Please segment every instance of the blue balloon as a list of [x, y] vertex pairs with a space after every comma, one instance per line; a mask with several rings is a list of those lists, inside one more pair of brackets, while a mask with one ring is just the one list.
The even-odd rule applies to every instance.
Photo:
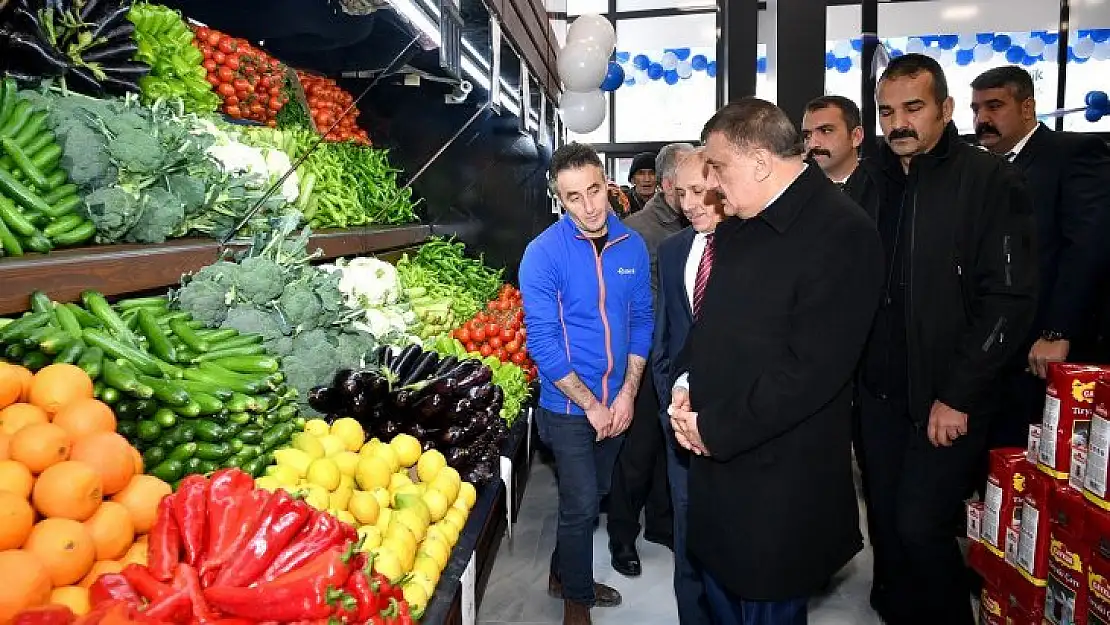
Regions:
[[944, 50], [948, 50], [955, 49], [959, 44], [959, 35], [942, 35], [938, 37], [939, 43], [939, 47]]
[[707, 64], [706, 71], [707, 75], [712, 78], [712, 77], [716, 77], [717, 73], [717, 66], [715, 61], [711, 61]]
[[1000, 34], [995, 37], [991, 45], [995, 52], [1003, 52], [1012, 47], [1012, 40], [1008, 35]]
[[852, 61], [850, 57], [841, 57], [836, 59], [836, 70], [840, 73], [845, 73], [849, 72], [852, 66]]
[[630, 52], [616, 51], [615, 55], [617, 62], [622, 63], [620, 64], [628, 63], [630, 59]]
[[648, 77], [652, 80], [658, 80], [663, 77], [664, 71], [660, 63], [654, 62], [649, 65], [647, 69], [647, 73]]
[[632, 61], [635, 68], [639, 70], [647, 70], [650, 65], [650, 59], [646, 55], [642, 54], [637, 54]]
[[684, 61], [688, 59], [691, 55], [691, 51], [689, 47], [685, 47], [681, 48], [677, 48], [672, 50], [675, 55], [679, 61]]
[[991, 44], [995, 36], [994, 33], [976, 33], [977, 44]]
[[958, 66], [966, 66], [972, 63], [974, 59], [974, 50], [958, 50], [955, 57], [955, 61]]
[[691, 65], [693, 70], [698, 71], [704, 71], [708, 63], [708, 60], [706, 56], [702, 54], [696, 54], [691, 59]]
[[1025, 66], [1031, 66], [1035, 64], [1039, 60], [1039, 56], [1031, 56], [1026, 54], [1021, 61], [1021, 64]]
[[836, 64], [837, 58], [834, 53], [830, 52], [826, 52], [825, 62], [826, 70], [834, 68]]
[[765, 74], [767, 71], [767, 64], [768, 62], [766, 57], [761, 57], [757, 59], [757, 74]]
[[1021, 63], [1026, 54], [1023, 48], [1017, 46], [1013, 46], [1006, 50], [1005, 57], [1008, 63], [1015, 64]]
[[905, 54], [902, 50], [898, 49], [892, 49], [890, 52], [890, 56], [893, 58], [897, 58], [904, 55]]
[[1102, 109], [1110, 108], [1110, 97], [1106, 92], [1096, 90], [1087, 93], [1084, 101], [1087, 106]]
[[1110, 29], [1091, 29], [1089, 36], [1090, 38], [1097, 43], [1101, 43], [1110, 40]]
[[852, 49], [857, 52], [861, 52], [863, 48], [863, 39], [852, 39], [850, 42]]
[[664, 82], [668, 85], [673, 85], [678, 84], [679, 78], [678, 74], [676, 70], [668, 70], [664, 72]]
[[1085, 112], [1085, 117], [1087, 121], [1092, 123], [1100, 121], [1104, 114], [1103, 110], [1092, 107], [1088, 107]]
[[610, 92], [617, 90], [625, 81], [625, 73], [622, 66], [614, 62], [610, 62], [605, 76], [599, 88], [603, 91]]
[[635, 85], [636, 83], [635, 78], [631, 77], [630, 77], [625, 80], [624, 85], [630, 87]]

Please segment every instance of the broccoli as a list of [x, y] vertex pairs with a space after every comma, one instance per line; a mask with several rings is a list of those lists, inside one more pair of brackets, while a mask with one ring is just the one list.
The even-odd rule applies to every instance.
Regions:
[[163, 148], [157, 139], [151, 134], [132, 129], [125, 129], [107, 144], [108, 152], [113, 161], [122, 169], [131, 172], [141, 174], [149, 174], [157, 172], [162, 168], [164, 159]]
[[142, 199], [142, 212], [137, 222], [125, 235], [124, 240], [129, 242], [148, 243], [163, 243], [166, 239], [166, 235], [174, 231], [184, 219], [184, 208], [179, 198], [163, 188], [157, 187], [149, 188]]
[[152, 135], [152, 129], [150, 121], [132, 110], [123, 112], [117, 115], [109, 116], [105, 121], [105, 125], [109, 132], [118, 135], [131, 131], [137, 131], [146, 135]]
[[371, 353], [378, 346], [371, 334], [355, 331], [353, 332], [345, 332], [339, 335], [337, 348], [338, 356], [337, 363], [340, 368], [359, 368], [363, 366]]
[[228, 287], [209, 280], [193, 280], [177, 291], [176, 298], [178, 306], [183, 310], [190, 313], [194, 318], [202, 322], [208, 327], [215, 327], [224, 322], [228, 311], [227, 305]]
[[322, 311], [320, 301], [310, 285], [302, 280], [287, 284], [278, 301], [278, 305], [285, 317], [286, 321], [298, 331], [304, 331], [314, 329], [318, 324], [320, 315]]
[[242, 334], [259, 334], [266, 340], [276, 339], [284, 335], [282, 323], [275, 313], [269, 313], [250, 306], [234, 306], [227, 311], [226, 319], [222, 322], [221, 327], [226, 328], [233, 328]]
[[337, 313], [345, 309], [345, 305], [343, 296], [338, 287], [341, 276], [340, 272], [330, 272], [315, 270], [313, 278], [313, 283], [317, 296], [320, 298], [323, 309], [329, 312]]
[[288, 384], [297, 390], [302, 397], [306, 397], [308, 391], [316, 386], [329, 382], [337, 367], [339, 352], [328, 340], [327, 334], [323, 330], [317, 329], [297, 335], [293, 340], [291, 353], [282, 359], [282, 368]]
[[282, 336], [277, 338], [265, 341], [264, 345], [267, 353], [277, 356], [282, 357], [289, 355], [292, 351], [292, 337]]
[[141, 207], [131, 195], [117, 187], [106, 187], [97, 190], [87, 196], [85, 200], [90, 219], [95, 223], [99, 239], [108, 242], [118, 241], [136, 222], [141, 216]]
[[240, 263], [239, 278], [236, 285], [238, 294], [243, 300], [259, 305], [265, 305], [281, 296], [284, 289], [285, 280], [282, 268], [273, 261], [266, 258], [254, 257], [248, 257]]
[[213, 264], [203, 267], [192, 276], [191, 280], [203, 280], [217, 282], [222, 284], [229, 288], [235, 285], [238, 278], [239, 267], [236, 263], [225, 261], [219, 261]]
[[166, 183], [168, 189], [182, 201], [185, 213], [190, 216], [206, 205], [206, 188], [203, 180], [183, 174], [175, 174], [168, 177]]
[[76, 126], [64, 134], [64, 139], [61, 146], [63, 150], [62, 165], [69, 175], [71, 181], [83, 189], [102, 188], [118, 178], [118, 171], [111, 163], [105, 150], [105, 142], [103, 137], [88, 127]]

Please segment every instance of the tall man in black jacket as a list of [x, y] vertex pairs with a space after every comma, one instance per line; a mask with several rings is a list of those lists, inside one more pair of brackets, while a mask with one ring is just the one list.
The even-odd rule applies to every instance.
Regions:
[[715, 622], [724, 625], [805, 625], [808, 600], [862, 547], [851, 460], [851, 379], [877, 304], [882, 277], [882, 252], [879, 237], [866, 215], [815, 166], [803, 162], [800, 136], [784, 112], [769, 102], [747, 97], [720, 109], [703, 129], [709, 186], [724, 192], [726, 218], [708, 239], [695, 276], [691, 310], [696, 321], [671, 372], [676, 375], [670, 411], [676, 441], [694, 453], [689, 470], [688, 551], [703, 569], [707, 598]]
[[886, 145], [872, 164], [878, 188], [877, 201], [864, 208], [876, 219], [886, 252], [883, 295], [861, 367], [860, 404], [862, 450], [875, 560], [872, 604], [890, 625], [921, 624], [972, 625], [966, 570], [955, 537], [965, 498], [985, 450], [988, 425], [999, 406], [1003, 367], [1017, 353], [1033, 319], [1036, 305], [1036, 266], [1031, 203], [1017, 173], [1001, 159], [960, 141], [951, 118], [953, 104], [941, 66], [927, 55], [910, 54], [892, 60], [880, 78], [876, 98]]
[[992, 444], [996, 446], [1023, 446], [1029, 423], [1041, 420], [1047, 363], [1057, 361], [1102, 361], [1096, 351], [1096, 302], [1100, 284], [1104, 286], [1110, 248], [1110, 148], [1098, 137], [1066, 132], [1053, 132], [1037, 121], [1032, 77], [1019, 66], [1004, 66], [985, 71], [972, 82], [976, 135], [983, 146], [1008, 160], [1022, 171], [1033, 199], [1039, 255], [1040, 298], [1033, 330], [1023, 341], [1021, 358], [1016, 359], [1009, 372], [1008, 410], [993, 429]]

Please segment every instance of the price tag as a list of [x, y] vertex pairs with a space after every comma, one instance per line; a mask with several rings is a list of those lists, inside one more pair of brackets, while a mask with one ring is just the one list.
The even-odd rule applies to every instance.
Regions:
[[474, 558], [474, 554], [471, 553], [470, 558], [460, 580], [461, 590], [461, 621], [463, 625], [474, 625], [476, 621], [475, 591], [476, 577]]
[[531, 453], [532, 443], [533, 421], [533, 407], [528, 407], [526, 418], [527, 420], [526, 445], [526, 462], [530, 463], [532, 457]]
[[507, 532], [510, 539], [512, 538], [512, 518], [513, 496], [512, 492], [513, 482], [513, 471], [512, 460], [505, 456], [500, 456], [500, 466], [501, 478], [505, 484]]

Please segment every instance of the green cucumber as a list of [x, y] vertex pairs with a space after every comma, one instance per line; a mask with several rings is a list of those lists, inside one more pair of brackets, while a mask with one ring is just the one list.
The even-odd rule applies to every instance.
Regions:
[[47, 188], [52, 190], [60, 187], [64, 185], [68, 179], [68, 176], [65, 170], [59, 168], [46, 176], [48, 183]]
[[[120, 400], [121, 396], [120, 392], [113, 387], [104, 384], [104, 389], [99, 396], [100, 400], [107, 404], [112, 405], [116, 404]], [[98, 382], [102, 382], [99, 379]]]
[[[116, 432], [127, 439], [134, 444], [137, 437], [138, 421], [117, 421]], [[136, 447], [141, 453], [142, 449], [137, 446]], [[148, 466], [145, 462], [144, 460], [144, 466]]]
[[210, 394], [202, 392], [189, 391], [190, 398], [200, 407], [200, 415], [208, 415], [217, 414], [224, 410], [224, 405], [222, 401]]
[[18, 87], [16, 81], [12, 78], [6, 78], [0, 86], [0, 128], [7, 123], [20, 100], [18, 93]]
[[189, 394], [183, 389], [175, 385], [172, 381], [148, 376], [138, 376], [138, 381], [152, 388], [154, 392], [153, 397], [165, 404], [172, 407], [184, 406], [190, 402]]
[[15, 175], [0, 167], [0, 194], [6, 196], [16, 204], [26, 209], [34, 210], [46, 214], [50, 214], [52, 207], [35, 192], [17, 179]]
[[187, 346], [195, 352], [207, 352], [209, 349], [209, 343], [204, 339], [197, 335], [194, 329], [190, 327], [189, 323], [183, 320], [170, 321], [169, 326], [172, 332]]
[[0, 128], [0, 136], [7, 137], [15, 137], [26, 124], [34, 113], [34, 108], [30, 101], [19, 98], [5, 123]]
[[50, 335], [40, 340], [38, 344], [40, 350], [49, 355], [56, 355], [63, 351], [72, 343], [78, 339], [74, 337], [64, 330], [59, 328], [50, 333]]
[[177, 415], [173, 411], [166, 408], [161, 408], [156, 411], [152, 417], [153, 420], [159, 424], [162, 428], [171, 428], [175, 426], [177, 422]]
[[98, 379], [101, 373], [104, 356], [103, 350], [98, 347], [86, 347], [76, 364], [83, 370], [93, 379]]
[[69, 309], [80, 324], [82, 328], [98, 328], [103, 326], [102, 322], [82, 307], [71, 302], [64, 305]]
[[21, 147], [28, 145], [34, 139], [41, 134], [46, 124], [48, 116], [46, 111], [39, 110], [32, 113], [25, 124], [20, 128], [19, 132], [11, 136], [10, 141]]
[[80, 337], [82, 329], [80, 324], [71, 310], [63, 305], [60, 304], [52, 306], [53, 313], [61, 328], [75, 337]]
[[254, 334], [242, 335], [231, 338], [212, 344], [212, 351], [222, 350], [258, 344], [263, 343], [263, 336]]
[[120, 391], [139, 398], [149, 398], [153, 396], [155, 390], [139, 382], [135, 373], [124, 367], [111, 358], [103, 358], [102, 363], [102, 376], [106, 383]]
[[160, 425], [156, 422], [152, 420], [144, 420], [139, 421], [138, 430], [138, 435], [139, 439], [147, 442], [151, 442], [159, 439], [162, 435], [163, 431]]
[[[268, 374], [277, 372], [280, 368], [280, 364], [277, 359], [267, 356], [245, 355], [243, 356], [231, 356], [223, 357], [212, 360], [213, 364], [237, 373], [264, 373]], [[220, 353], [214, 351], [209, 353], [212, 354]]]
[[265, 381], [249, 380], [206, 369], [203, 367], [197, 368], [184, 369], [184, 375], [186, 379], [209, 384], [236, 392], [248, 394], [252, 394], [260, 392], [266, 388]]
[[[95, 291], [88, 290], [82, 293], [81, 298], [84, 305], [91, 313], [101, 320], [114, 337], [125, 344], [133, 346], [137, 344], [137, 339], [131, 332], [123, 321], [110, 305], [103, 295]], [[158, 372], [150, 372], [154, 375]]]
[[267, 430], [263, 436], [261, 444], [263, 451], [270, 451], [279, 445], [288, 442], [294, 432], [294, 428], [292, 424], [286, 423], [280, 423]]
[[[24, 215], [20, 211], [14, 202], [0, 193], [0, 217], [11, 230], [14, 233], [24, 237], [29, 237], [36, 233], [41, 234], [31, 221]], [[0, 168], [0, 172], [4, 171]]]
[[83, 353], [85, 349], [84, 343], [79, 339], [73, 339], [65, 348], [58, 352], [53, 362], [60, 363], [75, 364]]
[[199, 355], [194, 361], [198, 363], [221, 360], [227, 358], [232, 358], [261, 355], [265, 354], [265, 347], [259, 344], [254, 344], [214, 351], [208, 351]]
[[[30, 156], [31, 164], [37, 167], [41, 172], [49, 172], [57, 165], [63, 154], [62, 148], [56, 143], [52, 143], [35, 152], [25, 151]], [[45, 176], [45, 186], [39, 188], [44, 190], [51, 190], [54, 188], [49, 186], [51, 180], [51, 176]]]
[[166, 482], [173, 482], [179, 480], [184, 476], [186, 468], [186, 463], [182, 461], [173, 459], [167, 459], [154, 467], [147, 470], [147, 473]]
[[215, 443], [224, 439], [227, 435], [226, 429], [221, 425], [210, 419], [198, 419], [190, 423], [198, 440]]
[[52, 203], [50, 209], [46, 214], [53, 218], [58, 218], [68, 214], [74, 214], [77, 208], [81, 206], [82, 202], [81, 198], [76, 195], [70, 195], [62, 198], [55, 203]]
[[267, 465], [266, 458], [259, 457], [249, 461], [241, 466], [241, 470], [255, 478], [261, 477]]
[[142, 453], [144, 466], [149, 467], [156, 466], [168, 457], [167, 452], [160, 447], [155, 446], [148, 449]]
[[201, 412], [201, 406], [196, 402], [191, 400], [185, 404], [177, 406], [173, 406], [172, 408], [177, 414], [190, 419], [200, 416]]
[[54, 305], [50, 298], [42, 290], [35, 290], [30, 294], [29, 301], [30, 308], [32, 312], [44, 312], [54, 316]]
[[48, 202], [49, 204], [54, 205], [60, 201], [71, 196], [77, 196], [78, 192], [78, 188], [75, 184], [69, 183], [58, 187], [43, 196], [44, 201]]
[[52, 322], [47, 325], [37, 328], [31, 332], [29, 336], [23, 339], [23, 343], [29, 347], [36, 348], [40, 342], [46, 339], [56, 332], [60, 330], [55, 323]]
[[232, 328], [217, 328], [215, 329], [203, 329], [195, 331], [198, 336], [211, 345], [239, 337], [238, 331]]
[[36, 232], [26, 237], [23, 242], [26, 248], [33, 252], [42, 253], [46, 253], [50, 251], [54, 248], [53, 242], [40, 232]]
[[23, 256], [24, 252], [22, 244], [18, 238], [7, 226], [1, 218], [0, 220], [0, 255], [5, 255], [15, 257]]
[[39, 133], [31, 140], [26, 143], [20, 145], [26, 154], [31, 157], [33, 161], [40, 152], [46, 150], [50, 146], [57, 146], [56, 137], [52, 131], [47, 131]]
[[[82, 335], [88, 345], [99, 347], [107, 354], [115, 358], [122, 359], [128, 362], [141, 372], [150, 375], [159, 375], [163, 371], [154, 358], [147, 354], [110, 336], [101, 329], [85, 328]], [[123, 326], [123, 321], [117, 318], [118, 323]], [[133, 336], [130, 331], [125, 329], [129, 336]]]
[[202, 460], [198, 465], [198, 473], [205, 475], [208, 475], [220, 469], [220, 463], [206, 460]]
[[47, 178], [39, 168], [23, 150], [15, 139], [4, 137], [0, 139], [0, 149], [10, 157], [18, 169], [23, 172], [29, 182], [35, 187], [39, 189], [44, 189], [47, 183]]
[[[129, 399], [122, 399], [115, 404], [114, 409], [118, 420], [123, 420], [132, 421], [137, 420], [142, 416], [139, 411], [135, 400]], [[106, 388], [113, 388], [106, 384]]]
[[167, 299], [163, 296], [152, 296], [148, 297], [131, 298], [118, 301], [114, 306], [122, 311], [141, 308], [151, 308], [165, 310], [168, 305]]
[[261, 443], [263, 438], [264, 432], [262, 428], [254, 427], [247, 427], [240, 431], [236, 438], [246, 444], [256, 445]]
[[167, 337], [160, 328], [154, 315], [145, 308], [139, 308], [138, 313], [138, 321], [141, 332], [147, 338], [148, 350], [156, 356], [169, 363], [176, 362], [177, 356], [174, 348]]
[[249, 413], [243, 412], [231, 412], [227, 415], [226, 420], [231, 423], [240, 425], [250, 423], [253, 417]]
[[190, 441], [178, 444], [169, 454], [168, 457], [177, 460], [183, 461], [187, 460], [195, 455], [197, 450], [197, 443]]
[[194, 456], [185, 462], [185, 468], [186, 474], [200, 474], [204, 462], [199, 458]]
[[27, 348], [21, 343], [14, 343], [6, 346], [4, 349], [4, 357], [9, 360], [17, 362], [22, 359], [23, 355], [27, 352]]
[[210, 396], [222, 402], [230, 400], [234, 397], [234, 393], [228, 389], [216, 387], [212, 385], [186, 379], [176, 380], [176, 384], [187, 391], [192, 396], [199, 393]]

